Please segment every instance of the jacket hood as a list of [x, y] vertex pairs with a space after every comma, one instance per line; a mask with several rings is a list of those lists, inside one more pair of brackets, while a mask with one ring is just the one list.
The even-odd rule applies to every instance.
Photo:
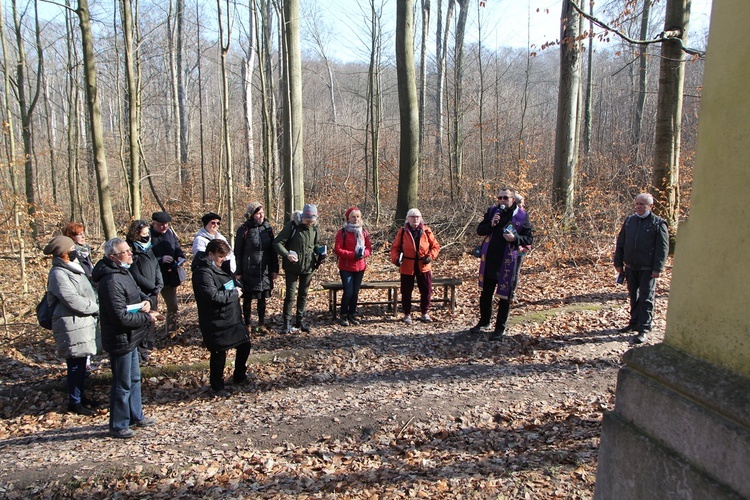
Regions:
[[126, 269], [121, 268], [114, 262], [107, 257], [103, 257], [102, 259], [98, 261], [93, 270], [92, 274], [92, 278], [94, 282], [98, 282], [105, 276], [109, 274], [120, 273], [129, 273]]
[[200, 267], [209, 267], [213, 264], [210, 263], [207, 252], [201, 251], [196, 254], [192, 261], [191, 265], [191, 269], [194, 270]]

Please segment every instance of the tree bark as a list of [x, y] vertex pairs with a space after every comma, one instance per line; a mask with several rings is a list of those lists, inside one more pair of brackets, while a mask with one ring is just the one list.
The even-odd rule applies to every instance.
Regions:
[[[653, 194], [655, 201], [654, 211], [667, 220], [670, 227], [670, 240], [672, 249], [678, 226], [680, 193], [679, 188], [679, 163], [682, 122], [682, 110], [685, 69], [685, 58], [679, 41], [666, 39], [662, 45], [655, 138], [654, 167], [652, 180]], [[668, 0], [666, 4], [665, 21], [665, 31], [678, 30], [682, 44], [686, 46], [690, 14], [690, 0]]]
[[[632, 133], [632, 143], [635, 148], [636, 163], [640, 164], [641, 138], [642, 119], [645, 106], [647, 85], [648, 60], [646, 52], [646, 46], [641, 46], [639, 56], [639, 66], [638, 83], [639, 87], [636, 102]], [[651, 0], [644, 0], [644, 4], [641, 21], [640, 39], [645, 40], [648, 38], [649, 20], [651, 5]]]
[[92, 137], [93, 158], [96, 175], [100, 214], [102, 226], [106, 239], [114, 238], [117, 234], [112, 207], [103, 130], [101, 120], [101, 107], [98, 94], [93, 37], [91, 30], [90, 13], [87, 0], [79, 0], [77, 12], [81, 31], [81, 40], [83, 49], [84, 71], [86, 86], [87, 106]]
[[398, 88], [400, 124], [400, 153], [397, 204], [394, 223], [401, 226], [405, 221], [408, 210], [416, 206], [418, 199], [419, 127], [418, 106], [414, 60], [413, 36], [414, 32], [414, 0], [402, 0], [397, 3], [396, 48], [396, 61]]
[[129, 166], [131, 215], [134, 220], [141, 219], [140, 160], [139, 148], [140, 134], [138, 114], [139, 92], [135, 68], [136, 54], [133, 41], [134, 37], [134, 20], [131, 0], [121, 0], [122, 17], [125, 58], [125, 74], [127, 86]]
[[556, 138], [555, 143], [555, 148], [553, 182], [553, 199], [555, 203], [561, 210], [566, 220], [572, 219], [575, 197], [575, 179], [577, 163], [576, 153], [577, 149], [576, 143], [578, 124], [578, 108], [581, 68], [577, 37], [579, 30], [580, 17], [571, 4], [569, 0], [563, 0], [561, 19], [561, 38], [560, 51], [561, 55]]
[[226, 171], [227, 207], [228, 231], [229, 235], [234, 234], [234, 193], [233, 170], [232, 153], [230, 137], [229, 104], [229, 91], [227, 61], [231, 42], [231, 38], [230, 1], [226, 0], [227, 21], [227, 29], [225, 35], [221, 4], [223, 0], [217, 0], [220, 49], [220, 58], [222, 105], [222, 137], [224, 157], [224, 163]]

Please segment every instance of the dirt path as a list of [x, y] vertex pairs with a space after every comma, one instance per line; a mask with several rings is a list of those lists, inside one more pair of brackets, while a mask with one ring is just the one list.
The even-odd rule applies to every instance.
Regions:
[[[159, 420], [156, 427], [137, 431], [136, 437], [125, 442], [106, 437], [107, 410], [92, 418], [61, 414], [60, 366], [29, 361], [30, 351], [20, 350], [0, 363], [4, 376], [12, 372], [13, 360], [37, 374], [36, 382], [6, 383], [0, 403], [4, 416], [0, 426], [0, 496], [11, 498], [59, 495], [107, 497], [112, 495], [162, 497], [222, 496], [383, 498], [453, 496], [484, 498], [502, 496], [592, 498], [601, 415], [614, 404], [613, 392], [622, 353], [631, 347], [626, 336], [615, 332], [625, 316], [623, 288], [611, 288], [608, 269], [589, 268], [582, 278], [565, 277], [572, 293], [560, 300], [547, 296], [546, 280], [528, 273], [521, 302], [512, 310], [513, 322], [506, 340], [499, 344], [468, 335], [476, 307], [471, 302], [451, 315], [436, 310], [436, 322], [407, 329], [395, 319], [372, 313], [360, 327], [342, 328], [321, 316], [311, 334], [292, 336], [272, 334], [255, 340], [251, 361], [255, 379], [250, 386], [232, 388], [229, 399], [212, 399], [207, 392], [206, 358], [193, 327], [155, 353], [155, 366], [144, 369], [144, 397], [147, 414]], [[663, 336], [666, 290], [660, 289], [656, 327], [650, 343]], [[93, 377], [97, 398], [106, 398], [108, 368]]]

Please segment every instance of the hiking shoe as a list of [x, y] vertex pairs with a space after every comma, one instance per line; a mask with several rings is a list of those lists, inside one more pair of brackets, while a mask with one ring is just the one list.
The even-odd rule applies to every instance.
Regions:
[[341, 317], [339, 321], [339, 325], [345, 327], [351, 326], [349, 320], [345, 317]]
[[86, 398], [82, 398], [81, 401], [81, 405], [82, 405], [89, 408], [94, 409], [101, 407], [103, 404], [102, 402], [95, 400], [91, 400]]
[[135, 433], [132, 429], [128, 428], [124, 429], [118, 429], [120, 430], [110, 429], [108, 434], [112, 437], [120, 439], [128, 439], [133, 437]]
[[477, 335], [487, 332], [489, 329], [489, 325], [483, 325], [479, 322], [478, 324], [471, 328], [469, 331], [470, 334]]
[[503, 333], [500, 333], [494, 332], [487, 339], [491, 342], [499, 342], [503, 340]]
[[639, 333], [631, 338], [631, 342], [635, 344], [643, 344], [646, 340], [646, 336], [645, 332], [639, 332]]
[[230, 395], [225, 389], [215, 390], [216, 389], [211, 389], [210, 391], [210, 395], [215, 398], [228, 398]]
[[631, 324], [619, 329], [618, 332], [621, 333], [626, 333], [636, 331], [636, 327], [633, 325], [629, 325]]
[[412, 324], [412, 320], [411, 315], [405, 315], [402, 321], [406, 324], [409, 325], [411, 325]]
[[142, 428], [154, 426], [156, 424], [156, 420], [154, 418], [148, 417], [144, 417], [144, 418], [136, 422], [130, 424], [130, 427], [138, 427]]
[[295, 328], [304, 333], [308, 333], [312, 330], [309, 324], [305, 324], [305, 323], [300, 322], [295, 325]]
[[422, 315], [421, 320], [422, 321], [426, 323], [432, 322], [433, 321], [429, 315], [429, 314], [426, 313]]
[[354, 315], [349, 315], [348, 319], [350, 324], [356, 326], [360, 325], [361, 323], [359, 319]]
[[91, 409], [85, 406], [80, 403], [76, 403], [68, 406], [67, 413], [71, 413], [76, 414], [83, 416], [93, 416], [95, 412]]
[[285, 334], [289, 334], [296, 330], [292, 327], [292, 326], [291, 322], [284, 322], [281, 332], [281, 333]]

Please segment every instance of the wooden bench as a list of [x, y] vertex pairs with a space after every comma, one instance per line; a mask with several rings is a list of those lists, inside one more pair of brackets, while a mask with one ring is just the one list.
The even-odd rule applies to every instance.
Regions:
[[[388, 280], [384, 281], [372, 281], [362, 282], [360, 290], [387, 290], [387, 301], [359, 301], [357, 305], [386, 305], [388, 311], [395, 313], [398, 306], [398, 294], [400, 287], [400, 281]], [[431, 302], [439, 304], [447, 305], [450, 311], [454, 311], [456, 303], [455, 287], [462, 284], [462, 280], [449, 278], [432, 279], [432, 287], [442, 287], [443, 291], [442, 297], [437, 297], [433, 296]], [[326, 282], [321, 285], [326, 290], [328, 290], [329, 300], [329, 310], [335, 320], [339, 309], [338, 292], [343, 290], [343, 286], [341, 282]]]

